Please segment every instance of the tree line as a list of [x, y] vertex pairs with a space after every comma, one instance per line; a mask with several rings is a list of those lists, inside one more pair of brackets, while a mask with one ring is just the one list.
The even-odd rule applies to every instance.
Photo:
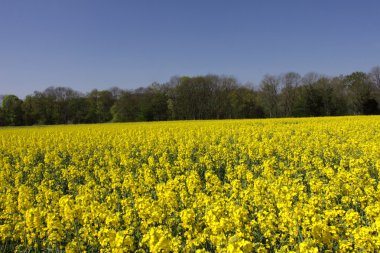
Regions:
[[87, 94], [83, 94], [70, 88], [64, 87], [50, 87], [43, 91], [36, 91], [22, 100], [14, 95], [6, 95], [1, 97], [0, 120], [0, 126], [14, 126], [44, 124], [69, 124], [115, 122], [215, 119], [265, 118], [280, 117], [297, 117], [380, 114], [380, 66], [372, 68], [369, 73], [361, 72], [354, 72], [346, 76], [327, 77], [313, 72], [302, 76], [294, 71], [279, 75], [265, 75], [258, 87], [240, 84], [234, 77], [215, 75], [188, 77], [189, 76], [174, 77], [165, 83], [153, 83], [148, 87], [131, 90], [124, 90], [116, 87], [106, 90], [93, 90]]

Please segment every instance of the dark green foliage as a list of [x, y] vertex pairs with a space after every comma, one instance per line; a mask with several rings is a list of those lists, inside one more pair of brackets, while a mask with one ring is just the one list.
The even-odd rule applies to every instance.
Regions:
[[5, 124], [5, 122], [2, 108], [0, 108], [0, 126], [4, 126]]
[[133, 94], [135, 93], [125, 91], [112, 107], [111, 112], [113, 116], [113, 121], [118, 122], [133, 121], [137, 121], [140, 117], [141, 119], [141, 111], [139, 110], [138, 101], [138, 94]]
[[108, 122], [112, 120], [111, 108], [115, 102], [115, 99], [111, 91], [103, 90], [105, 91], [99, 91], [95, 89], [95, 90], [91, 91], [87, 96], [88, 109], [86, 117], [87, 121], [90, 122], [95, 123], [95, 122], [99, 123]]
[[18, 126], [23, 124], [23, 114], [22, 107], [23, 101], [18, 98], [17, 96], [13, 95], [8, 95], [3, 98], [2, 105], [2, 116], [3, 124], [6, 125], [14, 126]]
[[231, 77], [212, 75], [189, 77], [185, 76], [172, 78], [169, 82], [162, 84], [154, 83], [148, 87], [129, 91], [114, 87], [108, 90], [93, 90], [86, 95], [65, 87], [50, 87], [41, 93], [37, 91], [22, 100], [13, 95], [0, 96], [1, 100], [0, 115], [0, 126], [7, 126], [45, 124], [91, 123], [149, 121], [181, 120], [204, 119], [233, 119], [246, 118], [330, 116], [358, 114], [380, 114], [380, 67], [374, 67], [369, 74], [362, 72], [354, 72], [350, 75], [328, 78], [311, 72], [302, 77], [293, 71], [278, 76], [266, 74], [257, 90], [252, 86], [240, 84], [235, 78]]
[[378, 104], [376, 100], [372, 98], [371, 98], [364, 101], [363, 106], [363, 114], [366, 115], [373, 115], [380, 114], [380, 110]]
[[348, 89], [351, 102], [352, 109], [355, 114], [363, 114], [367, 110], [366, 106], [369, 105], [368, 101], [375, 98], [373, 98], [374, 87], [370, 80], [369, 76], [365, 73], [361, 72], [354, 72], [346, 77], [345, 80]]

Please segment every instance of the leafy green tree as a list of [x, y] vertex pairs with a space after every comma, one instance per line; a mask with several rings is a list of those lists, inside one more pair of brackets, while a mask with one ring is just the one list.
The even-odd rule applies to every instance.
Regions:
[[324, 114], [324, 99], [323, 95], [322, 90], [315, 86], [317, 85], [309, 85], [305, 87], [305, 99], [306, 97], [305, 106], [305, 112], [307, 116], [323, 116]]
[[351, 100], [352, 109], [354, 114], [365, 114], [368, 110], [367, 105], [373, 106], [369, 102], [372, 98], [373, 87], [367, 74], [363, 72], [354, 72], [351, 74], [346, 76], [345, 79], [349, 92], [350, 102]]
[[114, 104], [115, 100], [114, 96], [112, 92], [107, 90], [99, 91], [95, 89], [95, 90], [91, 91], [87, 96], [87, 98], [89, 105], [88, 115], [86, 117], [88, 122], [99, 122], [97, 123], [107, 122], [111, 120], [112, 119], [111, 108]]
[[33, 96], [29, 95], [25, 98], [25, 99], [22, 105], [22, 109], [24, 113], [23, 118], [24, 116], [24, 121], [25, 125], [32, 125], [37, 124], [38, 118], [37, 113], [33, 110], [35, 110], [35, 106], [34, 103], [36, 102]]
[[168, 101], [168, 97], [164, 89], [164, 87], [157, 83], [153, 83], [151, 86], [146, 89], [143, 89], [139, 97], [139, 106], [143, 116], [144, 120], [149, 121], [162, 121], [168, 119], [169, 112]]
[[124, 91], [122, 95], [120, 97], [114, 104], [111, 109], [112, 116], [112, 120], [115, 122], [121, 122], [136, 121], [142, 118], [141, 113], [139, 109], [138, 102], [138, 95], [128, 91]]
[[380, 114], [380, 111], [378, 102], [373, 98], [370, 98], [366, 100], [363, 105], [363, 114], [368, 115], [375, 115]]
[[60, 123], [58, 124], [63, 124], [72, 123], [72, 118], [73, 116], [76, 112], [70, 109], [76, 109], [70, 107], [70, 101], [74, 99], [76, 99], [82, 95], [78, 92], [70, 88], [66, 87], [57, 87], [53, 89], [54, 93], [55, 94], [51, 97], [53, 98], [56, 110], [55, 113], [56, 117], [56, 121]]
[[0, 126], [4, 126], [5, 125], [5, 121], [2, 108], [0, 106]]
[[236, 97], [232, 94], [240, 88], [236, 79], [232, 77], [218, 76], [213, 76], [214, 81], [217, 85], [214, 89], [214, 97], [212, 106], [214, 110], [213, 114], [214, 118], [219, 119], [236, 118], [238, 113], [234, 111], [234, 104], [239, 103], [236, 101]]
[[177, 111], [176, 115], [180, 117], [180, 119], [207, 119], [212, 118], [213, 112], [215, 111], [215, 107], [213, 107], [214, 101], [213, 101], [216, 85], [210, 76], [199, 76], [195, 77], [184, 77], [180, 78], [180, 82], [175, 88], [175, 107]]
[[4, 123], [4, 125], [14, 126], [18, 126], [23, 124], [23, 112], [22, 107], [23, 101], [18, 98], [17, 96], [13, 95], [7, 95], [3, 98], [2, 105], [2, 111]]
[[86, 97], [80, 96], [82, 97], [77, 97], [73, 98], [68, 101], [68, 107], [70, 112], [70, 122], [75, 124], [84, 123], [90, 123], [94, 122], [93, 119], [89, 118], [90, 105]]
[[241, 118], [263, 118], [265, 115], [264, 109], [262, 107], [259, 103], [258, 94], [252, 88], [248, 87], [240, 86], [233, 90], [229, 94], [229, 100], [232, 106], [232, 112], [229, 117], [230, 118], [238, 119]]
[[25, 115], [27, 119], [27, 124], [56, 124], [54, 117], [55, 110], [56, 106], [55, 106], [53, 98], [49, 96], [42, 92], [35, 91], [33, 95], [27, 96], [25, 100], [25, 105], [23, 108]]

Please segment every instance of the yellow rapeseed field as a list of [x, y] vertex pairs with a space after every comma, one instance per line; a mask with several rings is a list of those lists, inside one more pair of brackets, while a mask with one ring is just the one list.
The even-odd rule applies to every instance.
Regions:
[[84, 125], [7, 128], [0, 129], [0, 251], [33, 252], [222, 252], [370, 252], [380, 251], [380, 116], [361, 116], [354, 117], [254, 120], [199, 121]]

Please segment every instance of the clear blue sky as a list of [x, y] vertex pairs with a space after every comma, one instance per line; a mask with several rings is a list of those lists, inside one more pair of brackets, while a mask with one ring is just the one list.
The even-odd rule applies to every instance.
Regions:
[[165, 82], [175, 75], [189, 75], [218, 74], [233, 75], [242, 83], [250, 81], [257, 85], [265, 74], [279, 74], [294, 70], [302, 75], [311, 71], [329, 75], [349, 74], [353, 71], [368, 71], [373, 67], [380, 64], [380, 1], [307, 0], [249, 1], [194, 0], [152, 1], [76, 0], [0, 0], [0, 94], [15, 94], [22, 98], [36, 90], [42, 91], [49, 86], [66, 86], [84, 92], [94, 89], [106, 89], [114, 86], [130, 89], [148, 85], [155, 81]]

